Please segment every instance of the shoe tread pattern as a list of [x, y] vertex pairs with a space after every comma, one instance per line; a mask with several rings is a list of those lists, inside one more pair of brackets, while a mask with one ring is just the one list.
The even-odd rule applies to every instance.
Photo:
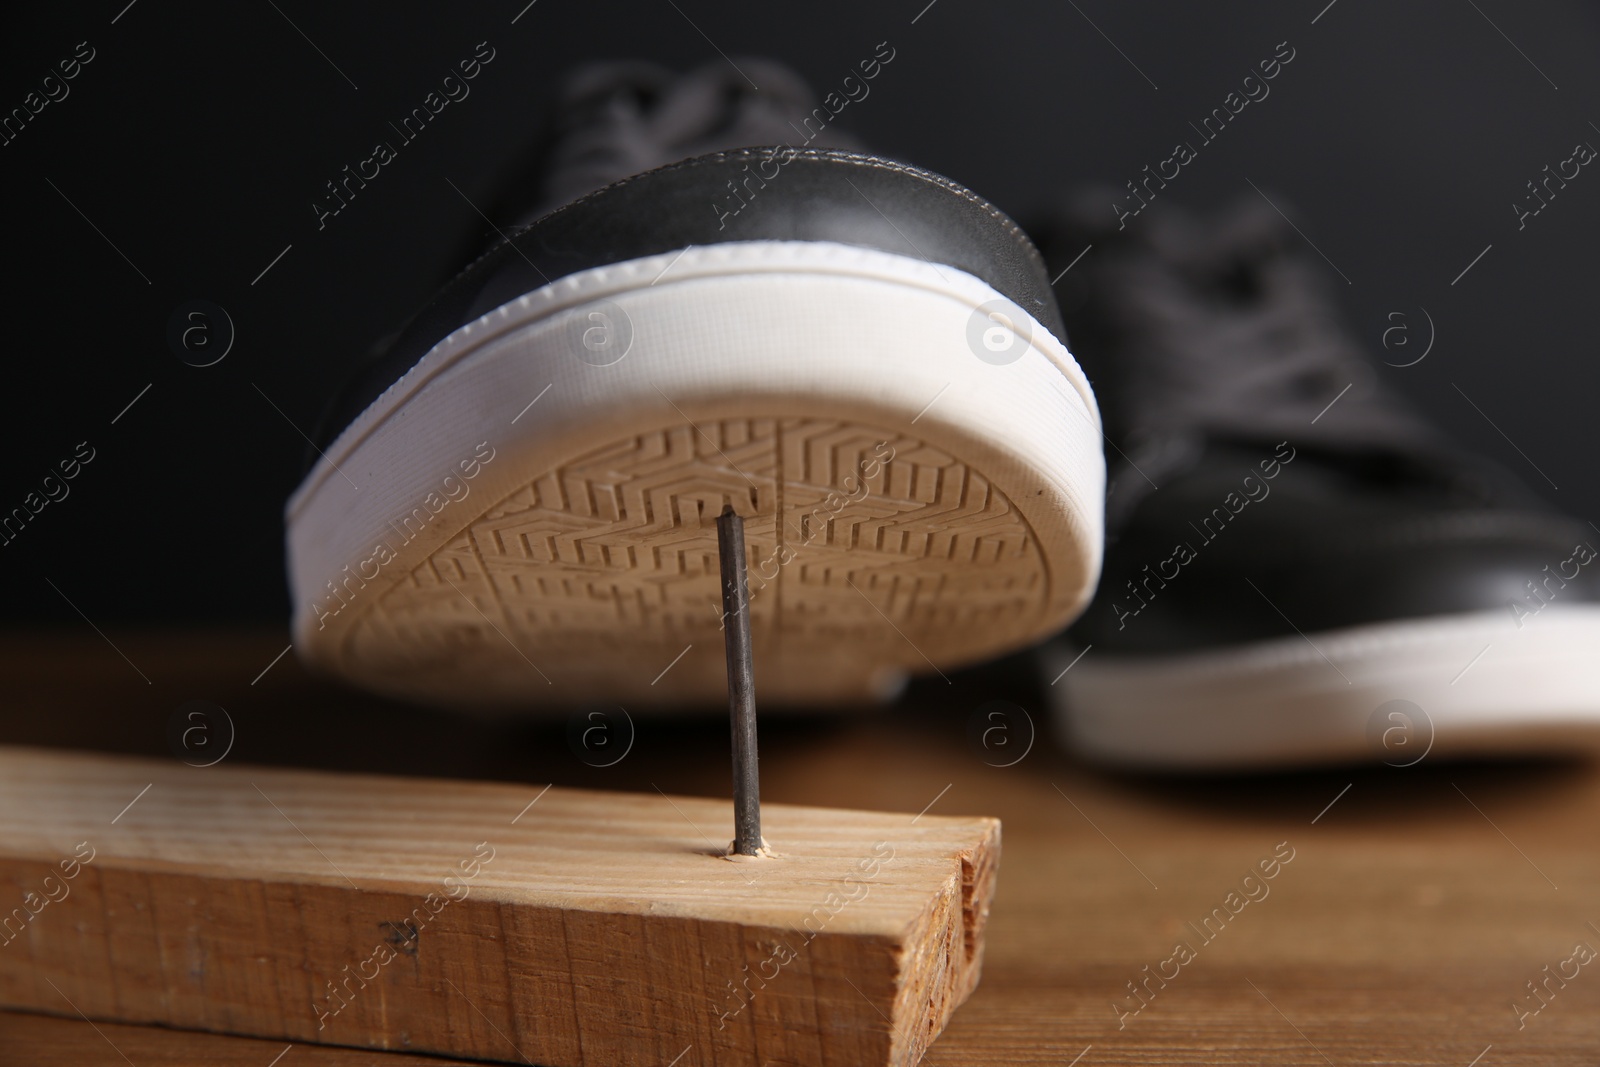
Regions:
[[342, 643], [343, 670], [445, 702], [543, 703], [617, 699], [659, 704], [718, 701], [726, 685], [714, 517], [729, 503], [745, 518], [758, 692], [779, 704], [869, 695], [874, 674], [885, 668], [928, 673], [971, 658], [975, 647], [1025, 640], [1038, 626], [1050, 592], [1043, 556], [1025, 519], [1004, 494], [972, 467], [916, 438], [851, 422], [809, 418], [757, 418], [679, 424], [618, 441], [551, 468], [496, 503], [369, 605]]

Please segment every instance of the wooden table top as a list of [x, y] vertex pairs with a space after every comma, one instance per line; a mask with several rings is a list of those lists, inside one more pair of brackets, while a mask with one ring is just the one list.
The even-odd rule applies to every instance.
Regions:
[[[1197, 1064], [1595, 1065], [1600, 1059], [1600, 771], [1585, 761], [1496, 764], [1421, 762], [1413, 767], [1213, 779], [1148, 779], [1104, 774], [1077, 763], [1054, 744], [1044, 698], [1018, 670], [1001, 667], [917, 686], [893, 711], [762, 722], [763, 798], [838, 807], [1000, 816], [1005, 846], [981, 986], [923, 1061], [941, 1067]], [[95, 634], [9, 635], [0, 647], [0, 741], [170, 756], [168, 723], [189, 700], [225, 707], [235, 734], [228, 761], [724, 796], [730, 779], [726, 729], [719, 716], [689, 722], [634, 715], [634, 748], [614, 767], [588, 767], [568, 748], [565, 720], [488, 722], [371, 699], [306, 675], [289, 654], [262, 673], [287, 640], [264, 632], [110, 633], [115, 650]], [[63, 1001], [60, 1017], [0, 1013], [0, 1063], [10, 1067], [312, 1067], [419, 1067], [456, 1061], [89, 1022]], [[1026, 721], [1014, 719], [1008, 749], [976, 742], [971, 720], [993, 699], [1021, 706], [1038, 729], [1032, 749], [1012, 766], [995, 766], [1024, 752]]]

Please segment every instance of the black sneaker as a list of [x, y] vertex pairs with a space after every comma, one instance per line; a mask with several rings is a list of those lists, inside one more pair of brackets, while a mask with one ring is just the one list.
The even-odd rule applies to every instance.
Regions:
[[973, 193], [923, 169], [838, 148], [831, 115], [793, 75], [770, 64], [740, 60], [761, 91], [721, 63], [681, 78], [635, 63], [588, 69], [572, 82], [565, 127], [524, 199], [565, 204], [514, 228], [445, 287], [340, 401], [312, 469], [287, 507], [295, 647], [312, 663], [361, 685], [411, 700], [520, 709], [603, 699], [633, 705], [717, 704], [726, 692], [714, 518], [730, 503], [746, 520], [758, 691], [764, 706], [868, 699], [892, 692], [907, 672], [953, 669], [1058, 633], [1086, 604], [1099, 570], [1104, 475], [1098, 412], [1084, 376], [1066, 350], [1043, 262], [1016, 224]]
[[1093, 245], [1058, 285], [1071, 340], [1102, 398], [1112, 454], [1105, 574], [1096, 601], [1050, 656], [1067, 736], [1074, 747], [1097, 760], [1148, 767], [1222, 768], [1373, 759], [1400, 765], [1434, 755], [1561, 750], [1600, 727], [1600, 531], [1552, 510], [1501, 471], [1461, 454], [1381, 385], [1358, 344], [1339, 325], [1322, 267], [1269, 205], [1250, 202], [1214, 224], [1155, 208], [1122, 230], [1101, 198], [1048, 227], [1047, 257], [1063, 266]]

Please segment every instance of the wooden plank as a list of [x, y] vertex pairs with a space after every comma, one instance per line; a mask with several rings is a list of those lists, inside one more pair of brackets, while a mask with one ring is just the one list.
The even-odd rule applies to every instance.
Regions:
[[992, 819], [901, 815], [768, 805], [763, 814], [774, 858], [728, 858], [732, 804], [716, 800], [223, 766], [199, 769], [172, 762], [12, 748], [0, 750], [0, 1001], [13, 1008], [312, 1042], [578, 1067], [624, 1064], [914, 1064], [977, 982], [998, 854], [999, 824]]
[[[1044, 699], [1029, 690], [1025, 672], [997, 670], [917, 687], [899, 708], [853, 719], [763, 723], [762, 794], [784, 802], [909, 811], [994, 813], [1005, 821], [1005, 867], [985, 936], [983, 982], [931, 1048], [924, 1062], [942, 1067], [1068, 1067], [1111, 1067], [1219, 1063], [1269, 1067], [1365, 1064], [1594, 1067], [1600, 1043], [1600, 971], [1587, 964], [1522, 1025], [1512, 1006], [1538, 1004], [1526, 984], [1568, 959], [1579, 939], [1600, 948], [1600, 827], [1600, 766], [1581, 763], [1444, 764], [1429, 757], [1415, 767], [1167, 781], [1105, 775], [1077, 765], [1047, 738]], [[79, 638], [17, 633], [0, 640], [0, 677], [7, 679], [0, 738], [164, 754], [172, 712], [198, 694], [224, 703], [239, 728], [233, 760], [620, 788], [720, 795], [729, 782], [725, 721], [642, 722], [631, 755], [605, 770], [585, 766], [567, 749], [565, 721], [478, 721], [363, 697], [312, 677], [288, 655], [253, 689], [249, 684], [286, 644], [280, 633], [108, 631], [112, 641], [152, 679], [149, 687], [91, 628]], [[15, 1067], [268, 1067], [286, 1044], [97, 1022], [127, 1059], [61, 1000], [58, 1018], [0, 1012], [0, 1065]], [[1111, 1005], [1128, 1002], [1126, 983], [1170, 955], [1175, 935], [1219, 904], [1242, 874], [1284, 840], [1297, 851], [1264, 900], [1251, 903], [1124, 1027]], [[1026, 720], [1010, 720], [1012, 749], [986, 748], [968, 729], [995, 698], [1011, 700], [1031, 713], [1040, 736], [1023, 759]], [[296, 1044], [275, 1067], [410, 1067], [411, 1056]], [[689, 1051], [674, 1067], [701, 1067], [714, 1061]]]
[[[130, 1067], [291, 1067], [467, 1067], [471, 1061], [392, 1052], [297, 1044], [287, 1042], [105, 1022], [92, 1023], [75, 1016], [68, 1018], [0, 1011], [0, 1062], [9, 1067]], [[675, 1067], [687, 1067], [687, 1058]]]

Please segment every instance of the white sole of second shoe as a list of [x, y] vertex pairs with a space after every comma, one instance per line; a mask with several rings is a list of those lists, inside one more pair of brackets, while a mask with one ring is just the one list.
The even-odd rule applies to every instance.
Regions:
[[751, 242], [691, 248], [572, 275], [503, 306], [445, 338], [342, 433], [288, 504], [295, 647], [313, 664], [374, 690], [430, 703], [514, 709], [606, 700], [628, 707], [718, 703], [726, 686], [714, 517], [729, 503], [746, 519], [758, 699], [795, 706], [873, 699], [892, 691], [908, 672], [942, 672], [1026, 645], [1059, 630], [1083, 608], [1099, 571], [1103, 475], [1099, 418], [1087, 381], [1064, 346], [984, 282], [951, 267], [829, 242]]
[[[1427, 758], [1553, 754], [1600, 747], [1600, 608], [1551, 605], [1519, 629], [1509, 611], [1408, 619], [1185, 655], [1096, 658], [1092, 648], [1057, 678], [1059, 723], [1071, 748], [1099, 762], [1155, 769], [1227, 770], [1338, 763], [1380, 763], [1407, 767]], [[1058, 651], [1057, 672], [1072, 663], [1066, 651]]]

